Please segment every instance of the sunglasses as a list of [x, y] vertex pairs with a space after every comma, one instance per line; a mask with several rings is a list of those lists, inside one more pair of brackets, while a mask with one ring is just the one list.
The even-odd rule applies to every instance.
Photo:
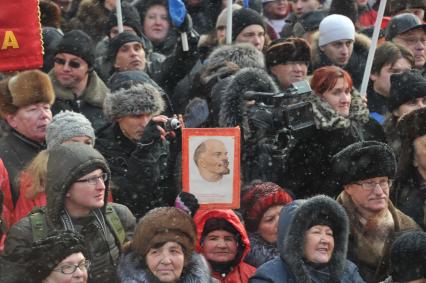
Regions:
[[54, 63], [61, 65], [65, 65], [68, 64], [68, 66], [74, 69], [76, 69], [80, 68], [81, 64], [80, 62], [69, 60], [71, 61], [67, 61], [63, 59], [59, 58], [55, 58], [54, 61]]

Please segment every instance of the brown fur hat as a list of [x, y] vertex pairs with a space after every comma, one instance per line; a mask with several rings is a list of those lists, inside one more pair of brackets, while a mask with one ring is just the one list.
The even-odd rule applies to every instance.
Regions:
[[53, 86], [48, 75], [38, 70], [30, 70], [19, 73], [16, 75], [7, 79], [0, 81], [0, 114], [3, 118], [7, 114], [14, 114], [22, 107], [42, 102], [45, 103], [53, 104], [55, 97]]
[[308, 42], [301, 38], [290, 38], [286, 39], [282, 39], [274, 40], [269, 46], [266, 52], [265, 58], [266, 60], [266, 66], [269, 68], [279, 64], [285, 64], [289, 61], [301, 61], [309, 63], [311, 59], [311, 50]]
[[41, 23], [43, 27], [49, 27], [60, 28], [61, 26], [61, 11], [58, 5], [52, 1], [48, 0], [40, 0], [39, 4], [40, 10], [40, 15]]
[[149, 250], [170, 241], [172, 242], [176, 242], [181, 245], [184, 252], [184, 261], [186, 266], [194, 250], [196, 242], [196, 229], [195, 224], [190, 215], [179, 209], [174, 207], [159, 207], [151, 210], [140, 220], [136, 228], [131, 245], [131, 249], [141, 256], [144, 261]]

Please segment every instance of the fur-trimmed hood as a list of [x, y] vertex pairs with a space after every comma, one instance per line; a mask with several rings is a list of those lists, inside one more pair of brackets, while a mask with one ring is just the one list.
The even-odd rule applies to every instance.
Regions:
[[[107, 162], [101, 154], [91, 146], [81, 143], [71, 143], [69, 144], [59, 145], [50, 151], [47, 167], [46, 189], [47, 209], [47, 213], [48, 219], [54, 227], [62, 227], [61, 216], [65, 206], [65, 202], [66, 194], [72, 185], [76, 180], [93, 171], [99, 169], [108, 174], [108, 179], [105, 183], [105, 187], [108, 188], [109, 182], [111, 175]], [[105, 190], [104, 209], [105, 210], [108, 198], [108, 190]]]
[[219, 127], [233, 127], [238, 126], [242, 127], [245, 132], [245, 137], [249, 137], [250, 131], [245, 103], [243, 96], [245, 92], [250, 91], [276, 93], [280, 91], [273, 79], [264, 69], [249, 67], [240, 70], [235, 74], [226, 88], [222, 93], [222, 102], [219, 115]]
[[[122, 255], [118, 265], [117, 273], [122, 283], [161, 283], [141, 262], [140, 258], [133, 251]], [[188, 265], [184, 270], [179, 282], [180, 283], [207, 283], [211, 282], [209, 267], [207, 262], [201, 254], [193, 253]]]
[[369, 112], [367, 107], [363, 103], [362, 98], [359, 93], [359, 92], [354, 89], [351, 92], [351, 96], [352, 98], [350, 108], [349, 117], [344, 117], [337, 113], [327, 102], [322, 100], [318, 95], [313, 94], [308, 97], [308, 101], [312, 104], [314, 116], [314, 121], [317, 129], [323, 129], [328, 130], [349, 128], [352, 122], [357, 122], [361, 124], [367, 123], [369, 120]]
[[[355, 38], [352, 56], [349, 60], [348, 64], [343, 67], [351, 76], [353, 80], [355, 88], [359, 88], [361, 84], [369, 49], [371, 44], [371, 39], [367, 36], [359, 33], [355, 33]], [[312, 70], [314, 70], [324, 66], [333, 65], [333, 64], [319, 48], [319, 30], [313, 34], [311, 49], [311, 56]]]
[[335, 244], [332, 256], [327, 266], [329, 274], [329, 282], [340, 282], [346, 265], [346, 259], [349, 229], [349, 222], [345, 210], [335, 201], [329, 197], [323, 195], [319, 195], [297, 204], [288, 214], [284, 208], [280, 215], [279, 226], [287, 225], [287, 231], [280, 231], [278, 239], [281, 258], [287, 263], [297, 282], [302, 283], [310, 283], [312, 282], [307, 269], [303, 254], [304, 250], [304, 233], [311, 227], [317, 223], [322, 223], [324, 220], [330, 224], [333, 234]]
[[[109, 94], [109, 90], [104, 83], [99, 77], [95, 70], [89, 73], [88, 85], [82, 94], [80, 98], [89, 104], [96, 107], [102, 108], [105, 97]], [[71, 89], [66, 88], [61, 85], [54, 72], [54, 68], [48, 74], [52, 82], [55, 92], [57, 98], [64, 100], [74, 100], [75, 98], [74, 94]]]

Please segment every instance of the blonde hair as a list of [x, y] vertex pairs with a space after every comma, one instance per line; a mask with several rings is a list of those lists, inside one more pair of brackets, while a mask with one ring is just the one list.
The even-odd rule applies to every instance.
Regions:
[[27, 167], [23, 172], [26, 176], [28, 184], [20, 184], [28, 188], [25, 193], [25, 197], [28, 199], [35, 199], [39, 192], [44, 192], [45, 188], [45, 182], [47, 174], [47, 164], [49, 156], [49, 150], [44, 150], [39, 152], [35, 158], [31, 161]]

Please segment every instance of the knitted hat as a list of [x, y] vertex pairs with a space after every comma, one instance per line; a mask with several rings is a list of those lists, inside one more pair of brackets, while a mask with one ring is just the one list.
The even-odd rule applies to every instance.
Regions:
[[47, 103], [51, 105], [53, 104], [55, 97], [53, 86], [48, 75], [38, 70], [32, 70], [19, 73], [10, 78], [0, 81], [0, 113], [3, 118], [7, 114], [13, 114], [17, 112], [19, 108], [38, 103]]
[[371, 178], [386, 176], [390, 179], [393, 179], [395, 175], [396, 165], [395, 156], [391, 147], [384, 143], [373, 141], [364, 141], [351, 144], [333, 156], [332, 160], [331, 173], [332, 177], [338, 184], [341, 187], [348, 184]]
[[139, 115], [143, 113], [157, 115], [161, 113], [164, 109], [165, 104], [158, 90], [150, 84], [146, 83], [132, 86], [127, 89], [120, 89], [107, 96], [104, 101], [104, 111], [105, 117], [113, 121], [121, 117], [129, 115]]
[[47, 149], [49, 150], [58, 145], [74, 137], [82, 136], [86, 136], [91, 138], [93, 145], [95, 141], [95, 135], [94, 130], [89, 120], [82, 114], [69, 111], [65, 111], [61, 112], [54, 116], [51, 122], [47, 127], [46, 136]]
[[89, 66], [89, 67], [93, 66], [94, 62], [94, 48], [93, 43], [91, 37], [84, 32], [80, 30], [72, 30], [66, 33], [65, 33], [62, 39], [59, 43], [56, 50], [55, 55], [59, 53], [66, 53], [74, 55], [83, 59]]
[[44, 238], [33, 243], [29, 258], [28, 269], [34, 282], [42, 282], [62, 260], [75, 253], [82, 252], [86, 259], [88, 259], [88, 255], [83, 238], [79, 233], [72, 231], [66, 230], [64, 231], [56, 231]]
[[[136, 9], [132, 6], [128, 5], [127, 3], [123, 3], [121, 8], [123, 25], [127, 26], [132, 27], [135, 32], [140, 36], [142, 35], [142, 29], [141, 22], [139, 14]], [[105, 31], [108, 36], [109, 36], [110, 32], [110, 30], [114, 27], [118, 25], [117, 20], [117, 16], [116, 11], [115, 11], [110, 14], [110, 15], [108, 20], [105, 26]]]
[[161, 207], [150, 210], [143, 218], [141, 218], [136, 228], [131, 244], [131, 249], [141, 256], [142, 259], [144, 260], [149, 250], [160, 244], [163, 244], [170, 241], [172, 242], [176, 242], [182, 246], [185, 255], [184, 258], [185, 265], [187, 264], [195, 248], [196, 240], [196, 228], [191, 216], [180, 209], [173, 207]]
[[282, 188], [276, 184], [271, 182], [264, 182], [262, 183], [256, 183], [250, 186], [242, 198], [241, 203], [242, 208], [243, 212], [243, 216], [247, 230], [251, 232], [255, 232], [258, 228], [259, 223], [263, 216], [266, 211], [273, 206], [280, 205], [286, 205], [292, 201], [292, 197]]
[[235, 41], [236, 37], [240, 34], [243, 29], [251, 25], [259, 25], [263, 27], [265, 30], [265, 24], [261, 15], [257, 12], [256, 11], [249, 8], [246, 8], [242, 9], [236, 10], [233, 12], [232, 19], [232, 41]]
[[[226, 8], [222, 10], [217, 19], [215, 27], [216, 29], [222, 26], [226, 26], [227, 24], [227, 13], [228, 9]], [[233, 12], [242, 8], [242, 6], [238, 4], [233, 4], [232, 6], [232, 10]]]
[[309, 43], [305, 40], [301, 38], [290, 38], [288, 39], [282, 39], [274, 40], [269, 46], [266, 52], [265, 56], [266, 62], [266, 66], [269, 68], [273, 66], [281, 64], [285, 64], [289, 61], [300, 61], [309, 63], [311, 58], [310, 52], [310, 48]]
[[391, 275], [394, 282], [408, 282], [426, 278], [426, 233], [421, 231], [411, 231], [405, 233], [395, 240], [391, 249]]
[[395, 37], [403, 33], [407, 32], [411, 30], [420, 28], [426, 31], [426, 24], [423, 24], [419, 18], [413, 14], [409, 13], [404, 13], [395, 16], [391, 19], [386, 28], [385, 35], [385, 39], [388, 41], [392, 40]]
[[425, 88], [426, 90], [426, 79], [422, 75], [420, 71], [414, 69], [398, 74], [392, 74], [390, 78], [391, 85], [390, 90], [388, 101], [388, 108], [390, 112], [396, 109], [401, 105], [411, 100], [422, 97], [426, 96]]
[[111, 40], [110, 41], [108, 48], [108, 59], [109, 57], [112, 62], [115, 62], [115, 58], [117, 53], [121, 46], [122, 46], [127, 43], [132, 42], [138, 42], [142, 44], [143, 47], [145, 45], [144, 44], [142, 40], [138, 35], [128, 32], [122, 32]]
[[398, 122], [397, 126], [401, 136], [402, 141], [408, 145], [408, 146], [412, 146], [413, 141], [417, 138], [426, 135], [426, 108], [420, 108], [409, 113], [403, 116]]
[[319, 26], [319, 45], [320, 47], [332, 42], [340, 40], [355, 40], [355, 28], [353, 23], [348, 17], [341, 15], [337, 14], [333, 14], [324, 18], [321, 22]]

